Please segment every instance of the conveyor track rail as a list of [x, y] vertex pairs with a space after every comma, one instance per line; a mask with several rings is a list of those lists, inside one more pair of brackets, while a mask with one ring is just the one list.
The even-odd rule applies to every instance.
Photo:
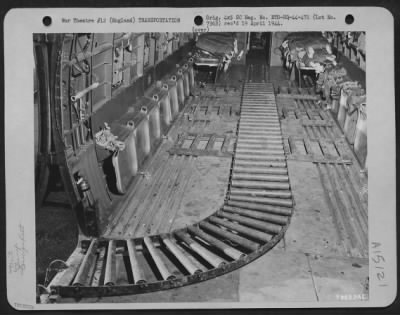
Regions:
[[133, 239], [94, 239], [82, 241], [67, 262], [68, 268], [58, 273], [53, 279], [49, 286], [54, 296], [69, 297], [94, 297], [136, 294], [174, 288], [213, 278], [241, 267], [267, 252], [282, 239], [288, 227], [293, 210], [293, 202], [282, 136], [273, 87], [272, 83], [246, 83], [243, 88], [241, 104], [241, 114], [237, 131], [237, 140], [232, 164], [228, 191], [223, 206], [217, 211], [197, 224], [162, 235], [156, 235]]

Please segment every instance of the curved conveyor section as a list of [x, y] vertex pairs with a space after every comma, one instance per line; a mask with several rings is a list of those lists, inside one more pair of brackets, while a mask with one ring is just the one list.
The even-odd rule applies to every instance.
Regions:
[[[293, 203], [277, 108], [272, 83], [246, 83], [243, 89], [241, 110], [235, 154], [233, 159], [229, 187], [224, 205], [214, 214], [195, 225], [167, 234], [127, 240], [115, 240], [95, 239], [81, 242], [81, 246], [72, 254], [67, 263], [69, 267], [56, 275], [49, 286], [54, 295], [65, 297], [92, 297], [143, 293], [178, 287], [213, 278], [243, 266], [265, 253], [281, 240], [288, 226], [292, 213]], [[127, 281], [121, 282], [121, 273], [127, 276]]]

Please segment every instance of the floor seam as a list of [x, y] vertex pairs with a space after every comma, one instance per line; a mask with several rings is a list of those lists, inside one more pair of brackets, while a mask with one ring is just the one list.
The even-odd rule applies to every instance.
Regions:
[[307, 262], [309, 269], [309, 271], [311, 278], [314, 290], [315, 295], [316, 297], [316, 299], [319, 303], [319, 299], [316, 286], [312, 270], [311, 264], [309, 259], [309, 255], [308, 253], [304, 253], [306, 257]]

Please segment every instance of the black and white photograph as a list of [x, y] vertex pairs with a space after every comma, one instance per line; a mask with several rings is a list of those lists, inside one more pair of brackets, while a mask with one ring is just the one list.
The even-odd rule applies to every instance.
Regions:
[[34, 34], [35, 72], [36, 246], [38, 291], [41, 303], [111, 302], [185, 302], [236, 301], [247, 302], [283, 299], [310, 301], [345, 299], [344, 293], [368, 300], [368, 229], [367, 104], [365, 82], [366, 32], [315, 32], [124, 33]]
[[[389, 53], [383, 61], [379, 44], [385, 43], [387, 51], [393, 47], [388, 30], [391, 22], [382, 9], [368, 8], [347, 11], [329, 8], [254, 9], [216, 10], [156, 11], [149, 9], [127, 11], [75, 10], [13, 13], [5, 25], [6, 154], [7, 222], [7, 292], [10, 305], [18, 309], [101, 309], [224, 308], [365, 306], [386, 305], [396, 291], [395, 256], [395, 188], [394, 103], [390, 66], [393, 60]], [[374, 15], [380, 26], [373, 30], [367, 26], [364, 12]], [[22, 26], [17, 21], [32, 15], [40, 18]], [[18, 32], [23, 34], [19, 43], [10, 40]], [[17, 49], [27, 38], [27, 49]]]

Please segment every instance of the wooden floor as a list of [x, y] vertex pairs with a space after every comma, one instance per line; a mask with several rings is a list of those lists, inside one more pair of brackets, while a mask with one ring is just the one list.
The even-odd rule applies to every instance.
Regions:
[[[279, 114], [281, 118], [281, 126], [284, 139], [284, 145], [289, 167], [289, 174], [292, 181], [300, 180], [309, 191], [315, 189], [315, 185], [308, 184], [309, 178], [315, 175], [319, 180], [319, 184], [322, 189], [324, 205], [330, 212], [330, 216], [338, 250], [343, 256], [368, 258], [368, 177], [363, 171], [341, 128], [334, 119], [332, 114], [323, 103], [289, 97], [286, 93], [297, 95], [306, 95], [313, 94], [313, 88], [299, 88], [292, 82], [283, 80], [279, 75], [279, 69], [272, 69], [271, 76], [275, 79], [274, 83]], [[307, 198], [307, 189], [303, 192], [305, 196], [300, 198]], [[284, 95], [278, 92], [284, 90]]]
[[171, 129], [159, 149], [149, 162], [147, 167], [130, 190], [128, 196], [118, 207], [118, 213], [113, 214], [104, 236], [109, 237], [125, 237], [129, 238], [164, 233], [199, 221], [215, 212], [223, 203], [229, 177], [239, 111], [241, 91], [234, 87], [227, 89], [222, 87], [208, 86], [204, 89], [199, 89], [197, 95], [193, 97]]

